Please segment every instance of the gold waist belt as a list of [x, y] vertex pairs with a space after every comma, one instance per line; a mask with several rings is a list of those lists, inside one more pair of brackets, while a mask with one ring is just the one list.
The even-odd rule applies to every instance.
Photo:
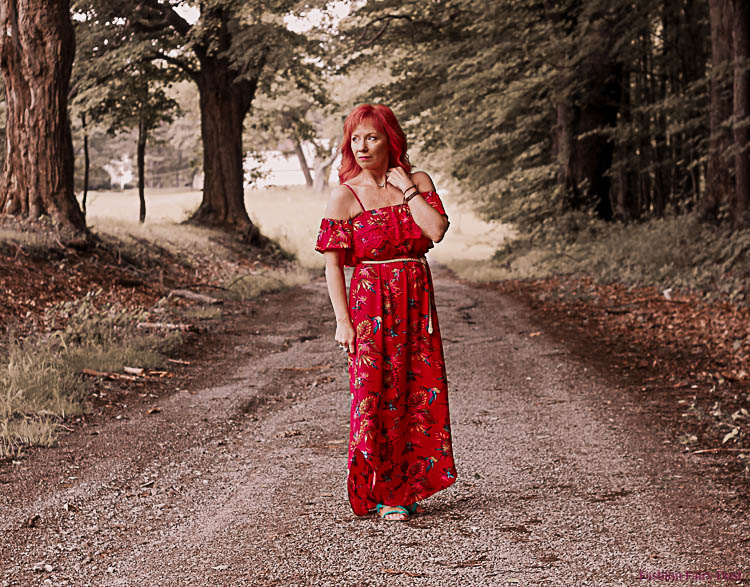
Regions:
[[432, 335], [433, 331], [432, 310], [433, 303], [432, 296], [433, 296], [432, 285], [428, 264], [425, 257], [400, 257], [383, 260], [364, 260], [360, 261], [361, 264], [376, 265], [386, 264], [396, 262], [418, 262], [422, 264], [427, 272], [429, 282], [428, 299], [428, 321], [427, 332]]

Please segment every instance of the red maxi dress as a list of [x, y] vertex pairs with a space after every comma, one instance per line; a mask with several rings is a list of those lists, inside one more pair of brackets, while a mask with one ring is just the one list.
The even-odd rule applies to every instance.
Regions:
[[[348, 495], [354, 514], [364, 516], [378, 504], [408, 506], [450, 486], [457, 479], [452, 450], [446, 375], [442, 344], [434, 302], [431, 275], [424, 255], [433, 245], [413, 219], [408, 203], [363, 211], [351, 220], [323, 218], [315, 247], [319, 252], [340, 248], [345, 251], [345, 265], [355, 267], [349, 291], [349, 313], [356, 332], [355, 353], [348, 356], [351, 401], [350, 437], [348, 455]], [[446, 213], [436, 192], [425, 192], [421, 196], [441, 214]], [[367, 261], [386, 261], [376, 265]]]

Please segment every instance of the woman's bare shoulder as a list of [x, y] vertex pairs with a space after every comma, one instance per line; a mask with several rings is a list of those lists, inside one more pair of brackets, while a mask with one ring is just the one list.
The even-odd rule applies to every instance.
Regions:
[[353, 205], [355, 201], [354, 197], [350, 189], [344, 185], [337, 185], [331, 189], [325, 212], [326, 218], [339, 219], [348, 219], [352, 217]]
[[424, 171], [417, 171], [412, 174], [413, 180], [420, 192], [436, 191], [434, 184], [430, 176]]

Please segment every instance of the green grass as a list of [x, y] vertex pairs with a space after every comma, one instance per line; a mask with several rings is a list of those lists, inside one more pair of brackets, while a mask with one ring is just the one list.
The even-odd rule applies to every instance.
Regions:
[[636, 286], [674, 287], [699, 291], [736, 302], [749, 303], [747, 285], [750, 281], [750, 230], [732, 231], [699, 222], [694, 216], [688, 215], [652, 220], [638, 224], [605, 223], [581, 214], [568, 214], [546, 225], [533, 237], [526, 235], [510, 241], [497, 251], [492, 262], [479, 269], [468, 263], [458, 267], [458, 274], [468, 279], [487, 280], [542, 278], [552, 275], [571, 274], [588, 275], [603, 283], [618, 282]]
[[226, 285], [231, 297], [243, 301], [258, 297], [263, 294], [309, 283], [311, 279], [311, 273], [308, 269], [298, 266], [294, 266], [284, 269], [276, 269], [261, 271], [256, 273], [244, 274], [229, 281]]
[[98, 303], [98, 294], [90, 294], [79, 300], [51, 307], [44, 317], [49, 327], [47, 331], [18, 340], [11, 336], [7, 349], [0, 358], [0, 457], [18, 456], [25, 446], [49, 446], [54, 443], [57, 427], [62, 420], [83, 412], [91, 389], [90, 382], [82, 377], [83, 368], [120, 373], [125, 366], [148, 368], [162, 367], [165, 362], [164, 353], [180, 342], [179, 334], [172, 334], [165, 338], [145, 334], [137, 329], [137, 322], [148, 319], [148, 314], [141, 311], [130, 311], [114, 305]]

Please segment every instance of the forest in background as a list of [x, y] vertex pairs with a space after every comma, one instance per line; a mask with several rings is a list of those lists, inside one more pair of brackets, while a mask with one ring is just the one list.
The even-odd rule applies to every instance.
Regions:
[[[74, 0], [68, 10], [43, 12], [41, 0], [23, 0], [28, 14], [47, 19], [45, 26], [59, 32], [70, 77], [51, 68], [34, 72], [9, 41], [2, 45], [4, 84], [59, 86], [59, 95], [47, 114], [37, 107], [40, 125], [74, 128], [76, 187], [67, 178], [70, 155], [64, 131], [49, 133], [56, 147], [21, 136], [31, 120], [13, 118], [31, 94], [13, 93], [22, 102], [8, 109], [7, 144], [39, 155], [37, 166], [50, 167], [49, 154], [59, 150], [63, 171], [51, 175], [70, 186], [46, 186], [52, 198], [44, 202], [44, 185], [28, 186], [34, 162], [5, 157], [2, 210], [23, 216], [48, 213], [60, 224], [86, 231], [72, 194], [86, 189], [104, 184], [103, 162], [131, 150], [138, 163], [142, 219], [145, 215], [144, 186], [188, 183], [197, 170], [205, 173], [203, 200], [191, 221], [217, 226], [252, 239], [256, 232], [242, 202], [245, 153], [279, 148], [298, 155], [309, 186], [326, 188], [343, 117], [356, 102], [383, 102], [392, 106], [407, 129], [413, 158], [490, 219], [511, 224], [521, 235], [497, 254], [497, 262], [508, 266], [534, 248], [545, 247], [558, 254], [553, 270], [566, 272], [563, 260], [612, 257], [616, 267], [632, 245], [658, 236], [661, 255], [644, 263], [674, 265], [663, 249], [686, 252], [683, 270], [715, 259], [732, 277], [732, 299], [744, 299], [750, 199], [750, 67], [750, 8], [738, 0], [560, 0], [471, 2], [467, 0], [348, 2], [240, 2], [236, 0], [189, 2]], [[598, 249], [568, 250], [584, 241], [603, 243]], [[315, 153], [314, 161], [305, 161], [302, 146]], [[22, 40], [24, 18], [15, 23]]]
[[[358, 102], [384, 102], [393, 107], [409, 135], [412, 161], [432, 174], [441, 189], [459, 195], [490, 220], [511, 225], [515, 234], [490, 261], [451, 267], [462, 277], [503, 280], [535, 312], [554, 316], [549, 329], [561, 337], [589, 339], [591, 352], [609, 347], [608, 363], [643, 378], [644, 393], [660, 380], [663, 389], [693, 394], [688, 411], [670, 403], [675, 420], [688, 426], [680, 444], [732, 446], [746, 475], [750, 470], [742, 444], [747, 439], [748, 317], [750, 262], [748, 125], [750, 26], [748, 7], [738, 0], [492, 0], [375, 1], [147, 0], [0, 0], [0, 65], [6, 97], [2, 104], [5, 142], [0, 200], [0, 283], [7, 294], [0, 309], [0, 330], [19, 323], [23, 334], [0, 344], [0, 455], [16, 455], [24, 446], [53, 443], [58, 424], [83, 410], [88, 397], [81, 369], [118, 379], [136, 363], [136, 378], [167, 361], [159, 337], [149, 343], [138, 330], [145, 308], [163, 325], [222, 318], [216, 308], [186, 308], [168, 299], [174, 289], [201, 287], [237, 300], [308, 278], [280, 268], [289, 257], [265, 237], [250, 218], [245, 198], [268, 196], [290, 212], [283, 222], [297, 235], [292, 212], [307, 222], [318, 223], [284, 195], [244, 190], [246, 153], [281, 148], [295, 154], [307, 145], [307, 183], [316, 190], [325, 190], [345, 114]], [[145, 186], [185, 182], [198, 170], [205, 175], [199, 203], [186, 224], [127, 226], [115, 236], [86, 221], [86, 191], [103, 185], [102, 169], [128, 152], [136, 160], [141, 222], [146, 216]], [[452, 215], [451, 237], [460, 230], [458, 215]], [[580, 325], [578, 334], [565, 335], [570, 325]], [[119, 336], [124, 325], [133, 338]]]

